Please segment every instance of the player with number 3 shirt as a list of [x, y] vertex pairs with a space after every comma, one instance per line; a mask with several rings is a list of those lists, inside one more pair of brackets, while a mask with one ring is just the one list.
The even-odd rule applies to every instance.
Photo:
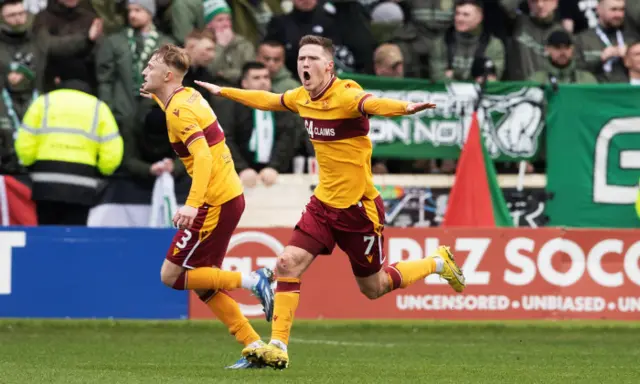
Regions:
[[[273, 271], [264, 268], [249, 274], [233, 271], [224, 271], [220, 269], [231, 238], [245, 208], [243, 189], [222, 130], [214, 112], [201, 94], [192, 88], [182, 86], [182, 81], [190, 65], [190, 59], [184, 50], [168, 43], [154, 53], [143, 72], [144, 80], [141, 91], [142, 96], [152, 97], [165, 112], [170, 144], [192, 178], [192, 185], [185, 205], [180, 208], [172, 220], [178, 229], [161, 268], [161, 278], [164, 284], [178, 290], [194, 290], [200, 298], [227, 327], [236, 340], [246, 346], [256, 347], [265, 345], [242, 313], [239, 306], [226, 291], [245, 287], [261, 300], [267, 320], [271, 321], [272, 314], [273, 292], [271, 286]], [[245, 368], [251, 365], [246, 359], [242, 358], [229, 368]]]

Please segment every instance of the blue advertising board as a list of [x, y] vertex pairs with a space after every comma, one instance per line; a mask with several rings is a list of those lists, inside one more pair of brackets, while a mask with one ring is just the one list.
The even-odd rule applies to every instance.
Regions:
[[86, 318], [177, 319], [188, 318], [188, 292], [174, 290], [163, 285], [160, 280], [160, 269], [175, 230], [170, 229], [54, 227], [0, 227], [0, 317], [41, 318]]

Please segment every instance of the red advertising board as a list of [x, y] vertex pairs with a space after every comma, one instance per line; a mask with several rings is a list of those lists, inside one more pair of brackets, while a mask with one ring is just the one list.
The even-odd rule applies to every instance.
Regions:
[[[459, 295], [437, 276], [431, 276], [405, 289], [396, 290], [377, 300], [370, 300], [360, 293], [345, 254], [337, 248], [332, 256], [319, 256], [302, 278], [301, 299], [296, 318], [376, 319], [598, 319], [640, 320], [640, 230], [589, 230], [552, 228], [538, 229], [462, 229], [388, 228], [385, 232], [384, 249], [387, 263], [424, 258], [440, 245], [449, 245], [463, 269], [467, 280], [467, 289]], [[232, 241], [223, 269], [250, 271], [262, 266], [275, 266], [276, 257], [290, 238], [291, 229], [239, 229]], [[248, 317], [262, 316], [261, 308], [256, 299], [245, 292], [237, 291], [233, 293]], [[211, 313], [193, 294], [190, 298], [190, 318], [211, 318]]]

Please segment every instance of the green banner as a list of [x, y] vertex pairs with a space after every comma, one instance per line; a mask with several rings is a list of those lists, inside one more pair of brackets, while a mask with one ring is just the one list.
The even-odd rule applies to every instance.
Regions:
[[[374, 117], [370, 118], [370, 137], [374, 144], [374, 156], [380, 158], [415, 159], [428, 159], [432, 158], [453, 159], [458, 157], [467, 134], [472, 113], [479, 96], [479, 89], [472, 83], [461, 83], [434, 84], [425, 80], [387, 78], [349, 74], [342, 74], [340, 78], [350, 78], [356, 81], [367, 91], [377, 96], [417, 102], [428, 101], [438, 105], [435, 109], [425, 111], [419, 114], [395, 118]], [[499, 161], [515, 161], [523, 159], [536, 159], [539, 155], [545, 119], [544, 113], [545, 93], [538, 85], [529, 83], [489, 83], [482, 98], [478, 113], [480, 124], [488, 151], [493, 159]]]
[[640, 88], [626, 85], [601, 85], [593, 86], [581, 85], [561, 86], [557, 92], [548, 95], [549, 111], [547, 122], [549, 128], [546, 135], [547, 145], [547, 189], [555, 195], [548, 203], [546, 213], [550, 219], [550, 225], [578, 227], [615, 227], [619, 228], [640, 227], [640, 222], [633, 207], [638, 195], [638, 184], [640, 177]]

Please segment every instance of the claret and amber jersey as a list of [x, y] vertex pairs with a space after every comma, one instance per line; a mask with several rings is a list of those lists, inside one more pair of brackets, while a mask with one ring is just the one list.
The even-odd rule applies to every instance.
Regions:
[[[166, 106], [154, 96], [155, 100], [165, 112], [169, 139], [173, 149], [184, 164], [188, 174], [193, 178], [191, 189], [186, 204], [195, 207], [199, 207], [205, 203], [214, 206], [218, 206], [242, 194], [243, 190], [240, 179], [236, 172], [229, 148], [226, 144], [223, 130], [219, 124], [216, 116], [209, 104], [195, 89], [187, 87], [180, 87], [170, 96]], [[212, 158], [199, 165], [194, 155], [197, 150], [207, 147]], [[212, 163], [209, 173], [209, 162]]]
[[368, 136], [369, 130], [369, 121], [363, 106], [365, 100], [371, 96], [352, 80], [342, 80], [334, 77], [323, 92], [313, 99], [302, 86], [286, 92], [280, 97], [282, 105], [293, 112], [298, 113], [304, 120], [306, 129], [314, 147], [319, 167], [319, 183], [314, 193], [319, 200], [336, 208], [346, 208], [365, 198], [373, 200], [380, 194], [374, 186], [371, 168], [372, 143]]

